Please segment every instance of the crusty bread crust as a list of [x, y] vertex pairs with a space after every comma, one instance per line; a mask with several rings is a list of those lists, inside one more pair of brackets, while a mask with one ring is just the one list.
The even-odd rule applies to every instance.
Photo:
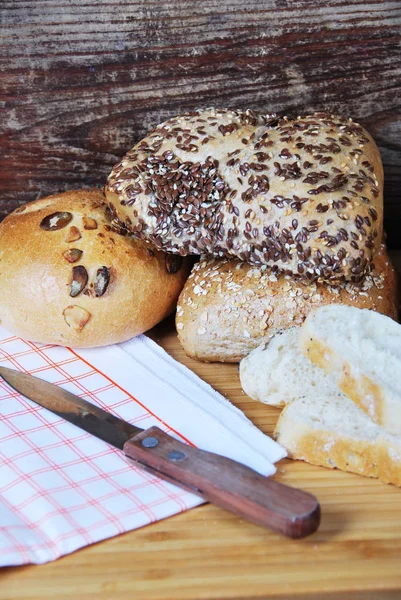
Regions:
[[[301, 428], [299, 422], [291, 423], [285, 423], [286, 416], [285, 409], [281, 413], [273, 435], [275, 440], [287, 449], [288, 457], [292, 459], [303, 460], [309, 463], [333, 469], [337, 468], [343, 471], [356, 473], [368, 477], [379, 478], [378, 455], [378, 444], [367, 441], [353, 440], [348, 438], [342, 439], [341, 434], [330, 431], [318, 431], [305, 425]], [[400, 473], [398, 485], [401, 483], [401, 475]]]
[[[287, 450], [289, 458], [306, 461], [308, 463], [333, 469], [334, 468], [368, 477], [376, 478], [385, 483], [391, 483], [397, 486], [401, 486], [401, 442], [399, 438], [387, 434], [383, 431], [374, 436], [363, 438], [363, 426], [361, 432], [361, 437], [355, 438], [347, 434], [338, 427], [329, 427], [322, 424], [310, 423], [302, 419], [294, 408], [301, 400], [290, 404], [282, 410], [272, 437]], [[348, 418], [346, 408], [344, 414], [344, 419]], [[309, 415], [312, 419], [313, 406]], [[345, 398], [344, 404], [349, 400]]]
[[313, 308], [332, 303], [340, 303], [362, 308], [369, 308], [397, 320], [397, 285], [395, 272], [383, 245], [374, 262], [374, 270], [361, 285], [345, 283], [335, 286], [323, 283], [313, 283], [281, 274], [277, 276], [268, 267], [257, 268], [238, 261], [219, 259], [202, 260], [194, 266], [178, 301], [176, 317], [176, 325], [179, 339], [186, 353], [195, 359], [207, 361], [238, 362], [261, 343], [269, 340], [277, 331], [302, 324], [306, 317]]
[[158, 247], [174, 253], [234, 257], [258, 266], [264, 264], [285, 272], [328, 281], [341, 279], [361, 281], [381, 243], [383, 218], [383, 172], [379, 150], [371, 137], [360, 125], [342, 117], [320, 113], [294, 119], [243, 111], [208, 109], [173, 118], [161, 124], [127, 153], [110, 174], [105, 194], [121, 222], [137, 235], [152, 242]]
[[149, 329], [173, 311], [180, 291], [188, 274], [188, 267], [177, 257], [157, 251], [150, 245], [126, 235], [122, 235], [111, 229], [103, 193], [97, 190], [80, 190], [54, 195], [26, 204], [6, 217], [0, 225], [0, 318], [2, 325], [12, 333], [37, 342], [79, 347], [100, 346], [124, 341]]

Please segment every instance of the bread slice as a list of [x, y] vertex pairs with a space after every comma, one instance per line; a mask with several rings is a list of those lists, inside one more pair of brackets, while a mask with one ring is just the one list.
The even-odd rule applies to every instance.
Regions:
[[401, 486], [401, 437], [395, 436], [386, 432], [376, 424], [348, 398], [337, 396], [333, 397], [298, 398], [283, 409], [277, 423], [273, 436], [287, 451], [290, 458], [301, 460], [324, 467], [335, 468], [365, 476], [377, 478], [383, 482]]
[[299, 327], [294, 327], [278, 332], [268, 343], [262, 344], [252, 351], [240, 362], [239, 371], [241, 384], [244, 391], [251, 398], [273, 406], [282, 407], [297, 398], [302, 397], [330, 396], [343, 395], [330, 375], [326, 375], [322, 369], [312, 363], [301, 353], [299, 345]]
[[325, 372], [333, 375], [337, 384], [344, 394], [352, 400], [374, 421], [390, 433], [401, 435], [401, 325], [389, 318], [373, 311], [340, 305], [328, 305], [312, 311], [301, 328], [299, 341], [302, 352], [315, 364], [324, 369]]

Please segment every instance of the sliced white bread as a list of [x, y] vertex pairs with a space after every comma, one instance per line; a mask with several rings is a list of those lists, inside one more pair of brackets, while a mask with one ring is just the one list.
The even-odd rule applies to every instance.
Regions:
[[244, 391], [251, 398], [273, 406], [282, 407], [297, 398], [302, 397], [328, 396], [343, 395], [331, 376], [326, 375], [322, 369], [312, 363], [301, 353], [299, 343], [299, 326], [281, 331], [274, 335], [268, 343], [262, 344], [252, 351], [240, 362], [239, 371], [241, 384]]
[[328, 305], [311, 311], [300, 330], [299, 342], [301, 350], [316, 365], [322, 368], [327, 374], [331, 374], [342, 392], [352, 400], [374, 421], [390, 433], [401, 435], [401, 325], [390, 318], [369, 310], [340, 305]]
[[301, 398], [292, 402], [282, 410], [273, 435], [275, 439], [287, 449], [290, 458], [302, 460], [313, 464], [330, 468], [336, 468], [369, 477], [377, 478], [383, 482], [401, 486], [401, 437], [390, 434], [376, 424], [347, 397], [327, 397]]

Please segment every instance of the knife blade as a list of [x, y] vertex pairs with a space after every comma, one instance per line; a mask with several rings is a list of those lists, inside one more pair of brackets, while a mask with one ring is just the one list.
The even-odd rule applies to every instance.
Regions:
[[0, 366], [0, 374], [6, 383], [24, 396], [76, 426], [121, 450], [138, 466], [158, 477], [196, 494], [214, 504], [258, 525], [269, 528], [292, 538], [301, 538], [316, 532], [320, 523], [320, 506], [316, 498], [310, 493], [285, 485], [263, 476], [245, 465], [222, 456], [193, 447], [181, 442], [154, 426], [144, 430], [124, 421], [93, 404], [60, 387], [28, 374]]

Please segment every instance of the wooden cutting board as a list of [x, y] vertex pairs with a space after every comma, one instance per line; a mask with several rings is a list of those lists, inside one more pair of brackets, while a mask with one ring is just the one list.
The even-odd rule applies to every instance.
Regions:
[[[300, 600], [323, 598], [330, 600], [401, 598], [401, 490], [366, 478], [288, 460], [279, 463], [275, 478], [281, 482], [307, 490], [318, 496], [322, 509], [322, 523], [317, 533], [303, 540], [290, 540], [241, 520], [230, 514], [210, 505], [203, 505], [185, 513], [84, 549], [46, 565], [0, 569], [0, 600], [86, 599], [91, 598], [114, 600], [131, 598], [137, 600], [253, 599]], [[185, 364], [242, 409], [250, 419], [266, 433], [271, 434], [278, 416], [279, 410], [252, 401], [241, 391], [237, 365], [205, 364], [188, 359], [180, 348], [171, 319], [152, 332], [152, 337], [179, 361]], [[397, 265], [401, 265], [401, 252], [392, 256]]]

